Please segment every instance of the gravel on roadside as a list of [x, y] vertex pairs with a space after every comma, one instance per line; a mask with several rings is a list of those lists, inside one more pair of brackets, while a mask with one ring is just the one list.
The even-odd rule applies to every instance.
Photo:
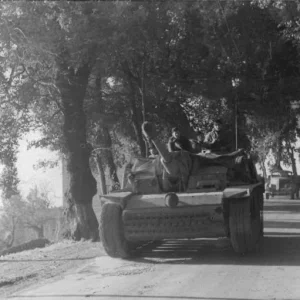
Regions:
[[63, 276], [66, 272], [88, 263], [95, 258], [104, 255], [104, 251], [100, 242], [80, 241], [81, 242], [67, 241], [68, 240], [49, 245], [44, 248], [40, 248], [7, 255], [0, 257], [0, 298], [6, 297], [15, 292], [33, 285]]

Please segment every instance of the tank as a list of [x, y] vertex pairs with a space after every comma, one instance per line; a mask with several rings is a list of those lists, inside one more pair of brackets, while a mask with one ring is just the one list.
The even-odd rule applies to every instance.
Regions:
[[134, 255], [136, 247], [143, 243], [168, 239], [187, 239], [229, 237], [234, 252], [242, 254], [256, 250], [261, 243], [263, 235], [263, 216], [264, 184], [259, 181], [254, 164], [241, 149], [232, 153], [218, 154], [211, 153], [203, 154], [194, 154], [186, 151], [168, 152], [167, 148], [157, 140], [151, 124], [146, 121], [142, 127], [145, 138], [157, 149], [158, 155], [148, 159], [138, 159], [133, 163], [126, 166], [121, 190], [101, 197], [102, 207], [100, 219], [100, 236], [104, 249], [110, 257], [128, 258]]

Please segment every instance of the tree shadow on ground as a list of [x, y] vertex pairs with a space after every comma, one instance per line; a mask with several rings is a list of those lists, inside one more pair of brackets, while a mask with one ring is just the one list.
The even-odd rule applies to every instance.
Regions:
[[287, 213], [300, 213], [300, 200], [292, 200], [280, 201], [276, 200], [274, 201], [265, 201], [264, 208], [264, 209], [266, 213], [273, 212], [279, 212], [281, 211]]
[[225, 239], [207, 240], [167, 240], [158, 245], [148, 245], [137, 250], [134, 261], [139, 262], [162, 264], [217, 264], [240, 265], [281, 266], [300, 266], [300, 257], [299, 253], [300, 245], [300, 235], [293, 236], [275, 232], [270, 235], [264, 237], [262, 246], [260, 250], [253, 253], [242, 255], [234, 252], [230, 244], [229, 240]]
[[[288, 219], [288, 215], [294, 213], [300, 213], [300, 201], [294, 200], [287, 200], [285, 201], [271, 201], [265, 204], [265, 215], [268, 219], [264, 223], [266, 233], [259, 251], [243, 255], [235, 253], [232, 248], [229, 239], [215, 239], [177, 240], [167, 240], [160, 243], [154, 243], [137, 249], [135, 261], [141, 262], [145, 262], [173, 264], [227, 264], [240, 265], [293, 266], [300, 266], [300, 257], [299, 253], [300, 245], [300, 223], [298, 220]], [[281, 210], [286, 217], [282, 220], [275, 220], [280, 215]], [[272, 214], [277, 212], [277, 216]]]
[[[139, 248], [135, 253], [136, 257], [133, 261], [143, 262], [164, 263], [173, 263], [200, 264], [204, 263], [209, 264], [228, 264], [283, 265], [300, 265], [300, 258], [298, 250], [300, 247], [300, 234], [276, 232], [270, 232], [264, 238], [263, 248], [258, 252], [245, 255], [236, 254], [231, 247], [229, 239], [224, 238], [220, 239], [170, 240], [159, 242], [150, 243]], [[92, 257], [75, 258], [19, 259], [1, 259], [0, 263], [42, 262], [51, 261], [71, 261], [88, 260], [97, 258], [99, 256], [90, 256]], [[160, 262], [155, 259], [162, 259]]]
[[[295, 222], [290, 220], [285, 219], [283, 220], [273, 221], [271, 220], [265, 221], [266, 227], [268, 228], [272, 228], [289, 229], [300, 229], [300, 219]], [[299, 233], [300, 235], [300, 230]]]

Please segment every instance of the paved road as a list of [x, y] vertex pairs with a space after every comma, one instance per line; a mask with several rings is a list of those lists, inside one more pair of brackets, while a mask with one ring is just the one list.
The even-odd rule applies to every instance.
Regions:
[[63, 279], [41, 287], [24, 291], [12, 297], [19, 300], [30, 299], [84, 299], [88, 298], [103, 299], [164, 299], [194, 299], [227, 300], [278, 299], [282, 300], [293, 299], [300, 300], [300, 200], [293, 201], [282, 198], [274, 198], [265, 202], [265, 238], [262, 253], [249, 256], [238, 256], [231, 251], [226, 239], [203, 241], [170, 241], [156, 247], [150, 246], [142, 250], [142, 256], [132, 261], [124, 261], [107, 257], [98, 257], [93, 264], [83, 267], [75, 273], [67, 276]]

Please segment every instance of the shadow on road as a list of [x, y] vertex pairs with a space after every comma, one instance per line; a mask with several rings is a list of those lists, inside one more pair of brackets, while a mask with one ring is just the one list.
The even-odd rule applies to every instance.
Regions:
[[260, 251], [250, 254], [244, 255], [236, 254], [232, 249], [228, 240], [217, 240], [213, 241], [197, 240], [169, 240], [153, 247], [149, 246], [139, 249], [136, 257], [134, 261], [147, 263], [178, 264], [222, 264], [245, 265], [264, 265], [268, 266], [272, 265], [276, 266], [283, 265], [300, 266], [300, 257], [299, 253], [300, 245], [300, 235], [292, 236], [279, 233], [281, 235], [276, 237], [276, 233], [272, 233], [272, 235], [264, 237], [263, 247]]
[[[298, 220], [297, 221], [297, 222], [286, 219], [282, 220], [276, 221], [265, 221], [267, 229], [268, 228], [272, 228], [289, 229], [300, 229], [300, 219]], [[300, 231], [299, 231], [298, 235], [299, 233], [299, 237], [300, 235]]]
[[266, 199], [264, 207], [266, 213], [275, 212], [281, 212], [295, 214], [300, 213], [300, 200], [283, 200], [285, 201], [273, 200], [270, 201]]
[[[270, 201], [265, 204], [265, 215], [268, 219], [265, 223], [266, 232], [261, 249], [257, 252], [245, 255], [236, 254], [231, 247], [229, 239], [193, 240], [167, 240], [159, 244], [152, 244], [139, 248], [136, 254], [138, 256], [134, 260], [139, 262], [171, 264], [220, 264], [255, 265], [278, 266], [283, 265], [300, 266], [300, 257], [299, 253], [300, 245], [300, 219], [289, 219], [288, 215], [300, 213], [300, 201], [296, 200], [286, 200], [284, 201]], [[282, 217], [277, 221], [278, 216]]]

